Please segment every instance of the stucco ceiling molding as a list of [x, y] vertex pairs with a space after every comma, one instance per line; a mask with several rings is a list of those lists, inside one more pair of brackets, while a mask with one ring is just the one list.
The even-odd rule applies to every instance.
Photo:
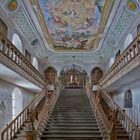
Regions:
[[[22, 32], [26, 39], [27, 40], [34, 51], [35, 53], [36, 51], [37, 56], [41, 58], [44, 57], [46, 57], [46, 54], [44, 50], [45, 48], [43, 49], [39, 40], [37, 37], [37, 36], [32, 26], [29, 22], [27, 17], [24, 11], [22, 6], [21, 5], [13, 12], [14, 11], [10, 12], [6, 7], [7, 11], [8, 15], [9, 15], [15, 24], [21, 32]], [[5, 5], [5, 8], [8, 4], [8, 1]]]

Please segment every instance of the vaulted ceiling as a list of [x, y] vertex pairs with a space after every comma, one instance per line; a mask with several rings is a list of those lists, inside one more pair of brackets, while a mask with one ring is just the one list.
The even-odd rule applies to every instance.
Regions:
[[24, 36], [29, 43], [32, 50], [37, 53], [39, 58], [44, 58], [48, 57], [47, 61], [53, 62], [76, 61], [89, 62], [106, 61], [106, 58], [109, 58], [114, 50], [119, 44], [118, 43], [125, 37], [127, 32], [131, 29], [130, 26], [134, 24], [140, 12], [140, 0], [25, 0], [21, 1], [15, 0], [1, 0], [2, 5], [7, 14], [13, 22], [18, 28]]
[[34, 0], [30, 0], [34, 10], [36, 16], [42, 28], [46, 32], [47, 36], [47, 41], [49, 45], [53, 50], [61, 52], [64, 51], [68, 52], [87, 51], [95, 50], [98, 46], [98, 45], [100, 38], [100, 34], [102, 34], [106, 25], [106, 24], [111, 12], [113, 4], [114, 4], [114, 0], [37, 0], [39, 1]]

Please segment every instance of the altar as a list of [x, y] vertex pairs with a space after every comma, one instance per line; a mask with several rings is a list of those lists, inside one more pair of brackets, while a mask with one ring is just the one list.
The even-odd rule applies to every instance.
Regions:
[[85, 87], [86, 81], [86, 73], [82, 71], [82, 72], [79, 71], [75, 69], [72, 69], [66, 72], [63, 72], [61, 76], [62, 77], [61, 81], [62, 80], [63, 87], [66, 89], [74, 89], [77, 88], [75, 89], [84, 88]]

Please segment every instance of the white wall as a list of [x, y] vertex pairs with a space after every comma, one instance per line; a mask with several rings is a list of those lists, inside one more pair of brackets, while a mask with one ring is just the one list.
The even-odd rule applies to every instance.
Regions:
[[125, 109], [128, 114], [134, 121], [140, 125], [140, 81], [134, 81], [136, 82], [127, 85], [121, 88], [112, 95], [113, 100], [117, 102], [119, 105], [120, 106], [123, 108], [124, 108], [124, 97], [125, 93], [129, 88], [132, 92], [132, 103], [133, 107], [131, 108]]
[[[6, 109], [4, 111], [0, 110], [0, 131], [4, 126], [4, 125], [8, 123], [12, 118], [12, 93], [13, 91], [17, 86], [11, 84], [5, 81], [1, 80], [0, 81], [0, 102], [3, 101], [4, 101], [5, 105], [6, 105]], [[31, 99], [35, 94], [32, 92], [25, 89], [19, 87], [20, 91], [21, 89], [22, 97], [22, 107], [24, 107]]]

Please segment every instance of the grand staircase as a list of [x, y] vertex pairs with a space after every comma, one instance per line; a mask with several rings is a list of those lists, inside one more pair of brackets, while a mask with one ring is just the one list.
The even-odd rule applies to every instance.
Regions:
[[47, 125], [45, 129], [41, 138], [41, 140], [87, 140], [102, 140], [101, 134], [96, 120], [94, 112], [93, 112], [91, 107], [87, 96], [84, 90], [78, 89], [67, 89], [69, 90], [64, 90], [61, 92], [57, 102], [50, 117]]

